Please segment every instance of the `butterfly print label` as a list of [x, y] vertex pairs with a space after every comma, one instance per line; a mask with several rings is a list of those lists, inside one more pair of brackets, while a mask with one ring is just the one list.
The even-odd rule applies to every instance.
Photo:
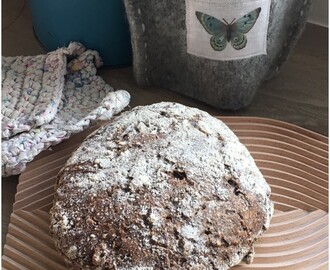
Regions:
[[258, 55], [267, 54], [267, 33], [269, 18], [269, 13], [271, 0], [186, 0], [186, 15], [187, 37], [187, 52], [190, 54], [216, 60], [234, 60], [252, 57]]

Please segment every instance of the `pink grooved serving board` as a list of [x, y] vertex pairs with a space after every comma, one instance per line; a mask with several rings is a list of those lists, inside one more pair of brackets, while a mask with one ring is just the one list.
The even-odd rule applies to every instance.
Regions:
[[[272, 189], [272, 199], [275, 203], [275, 214], [271, 222], [271, 226], [255, 245], [256, 254], [253, 263], [248, 265], [242, 263], [233, 269], [328, 269], [328, 138], [321, 135], [288, 123], [270, 119], [251, 117], [218, 117], [231, 128], [245, 146], [249, 149], [257, 164]], [[97, 128], [94, 127], [56, 146], [51, 150], [43, 153], [35, 160], [29, 164], [25, 172], [20, 176], [12, 214], [2, 258], [2, 268], [10, 270], [24, 269], [39, 270], [55, 270], [68, 269], [63, 259], [56, 251], [49, 230], [50, 217], [48, 212], [52, 204], [56, 175], [74, 150], [90, 132]]]

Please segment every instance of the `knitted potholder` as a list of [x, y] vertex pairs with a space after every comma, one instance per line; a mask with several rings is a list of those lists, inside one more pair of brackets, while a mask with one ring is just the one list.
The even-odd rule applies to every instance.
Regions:
[[2, 140], [2, 175], [7, 176], [21, 173], [25, 168], [27, 163], [33, 160], [34, 157], [42, 151], [53, 145], [57, 144], [68, 138], [73, 134], [81, 131], [88, 127], [96, 120], [106, 120], [111, 118], [114, 114], [118, 113], [128, 105], [130, 100], [130, 96], [128, 92], [124, 90], [113, 91], [112, 87], [106, 84], [102, 78], [96, 75], [97, 68], [102, 64], [100, 57], [96, 51], [87, 50], [67, 64], [67, 73], [65, 80], [64, 88], [57, 111], [54, 118], [48, 124], [44, 124], [37, 128], [33, 128], [28, 132], [23, 132], [14, 136], [7, 140]]
[[64, 81], [64, 76], [66, 73], [67, 55], [74, 55], [85, 50], [81, 44], [77, 43], [72, 43], [66, 48], [62, 48], [44, 55], [32, 56], [2, 57], [2, 108], [1, 112], [2, 120], [2, 138], [8, 138], [18, 133], [29, 130], [33, 127], [37, 127], [50, 122], [54, 117], [57, 111], [63, 91]]

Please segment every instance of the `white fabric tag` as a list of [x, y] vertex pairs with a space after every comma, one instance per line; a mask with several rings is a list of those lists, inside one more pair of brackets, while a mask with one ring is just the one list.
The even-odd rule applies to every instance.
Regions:
[[241, 59], [263, 54], [267, 54], [267, 33], [271, 0], [186, 0], [186, 15], [187, 37], [187, 52], [194, 55], [216, 60], [230, 60]]

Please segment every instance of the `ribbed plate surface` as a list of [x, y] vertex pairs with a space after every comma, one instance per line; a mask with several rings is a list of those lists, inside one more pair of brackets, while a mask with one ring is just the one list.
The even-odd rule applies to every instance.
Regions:
[[[274, 120], [250, 117], [220, 117], [235, 133], [250, 151], [261, 171], [272, 188], [272, 199], [275, 203], [275, 213], [269, 229], [255, 245], [256, 254], [253, 263], [249, 265], [241, 264], [235, 268], [240, 269], [328, 269], [328, 139], [321, 135], [290, 124]], [[52, 204], [55, 180], [58, 171], [86, 135], [93, 130], [88, 130], [53, 148], [51, 152], [44, 153], [31, 163], [20, 178], [8, 232], [2, 260], [3, 269], [57, 270], [62, 269], [67, 269], [63, 260], [55, 250], [52, 240], [49, 234], [49, 218], [48, 211]]]

